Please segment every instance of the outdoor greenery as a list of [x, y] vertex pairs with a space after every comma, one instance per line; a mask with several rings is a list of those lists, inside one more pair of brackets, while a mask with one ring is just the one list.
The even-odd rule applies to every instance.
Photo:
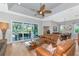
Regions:
[[32, 37], [33, 35], [34, 38], [38, 36], [38, 25], [36, 24], [23, 23], [19, 22], [14, 22], [13, 21], [12, 26], [13, 38], [14, 36], [13, 40], [15, 38], [17, 41], [19, 36], [19, 40], [23, 39], [22, 38], [23, 35], [24, 37], [24, 39], [28, 39]]

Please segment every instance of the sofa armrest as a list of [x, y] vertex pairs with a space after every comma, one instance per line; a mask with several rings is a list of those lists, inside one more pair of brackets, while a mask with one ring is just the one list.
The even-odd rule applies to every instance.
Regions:
[[41, 47], [37, 47], [39, 48], [36, 48], [36, 52], [38, 56], [51, 56], [54, 55], [45, 49]]

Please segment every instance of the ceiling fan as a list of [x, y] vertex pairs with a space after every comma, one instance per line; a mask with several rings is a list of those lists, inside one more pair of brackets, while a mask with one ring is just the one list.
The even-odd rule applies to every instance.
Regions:
[[[40, 4], [40, 8], [38, 10], [32, 9], [32, 10], [37, 12], [37, 14], [43, 16], [44, 17], [46, 13], [52, 13], [52, 11], [48, 9], [47, 9], [45, 4]], [[35, 14], [35, 16], [36, 16], [36, 15]]]
[[38, 9], [37, 13], [43, 16], [45, 16], [45, 13], [51, 13], [52, 11], [47, 9], [45, 4], [43, 4], [42, 6], [41, 4], [39, 11]]

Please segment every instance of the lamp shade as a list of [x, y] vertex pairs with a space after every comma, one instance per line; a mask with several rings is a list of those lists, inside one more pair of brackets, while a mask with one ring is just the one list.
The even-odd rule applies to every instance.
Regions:
[[9, 24], [4, 22], [0, 22], [0, 29], [2, 32], [2, 36], [3, 34], [2, 39], [5, 39], [6, 32], [9, 26]]
[[0, 22], [0, 28], [3, 32], [3, 30], [7, 30], [9, 26], [9, 24], [4, 22]]

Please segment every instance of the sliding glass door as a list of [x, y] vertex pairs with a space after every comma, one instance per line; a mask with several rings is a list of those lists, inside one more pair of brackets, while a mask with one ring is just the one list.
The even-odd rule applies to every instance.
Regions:
[[37, 38], [38, 36], [38, 25], [36, 24], [25, 23], [17, 22], [13, 22], [12, 25], [12, 40], [14, 41], [23, 40], [28, 41], [34, 38]]

